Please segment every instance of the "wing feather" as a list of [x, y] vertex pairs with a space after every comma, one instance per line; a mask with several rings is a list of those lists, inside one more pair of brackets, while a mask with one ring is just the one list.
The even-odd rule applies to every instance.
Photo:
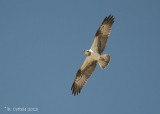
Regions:
[[77, 73], [74, 81], [71, 88], [72, 92], [72, 94], [77, 95], [78, 95], [83, 87], [87, 82], [89, 77], [90, 77], [92, 73], [95, 69], [97, 64], [95, 63], [97, 63], [93, 58], [92, 60], [92, 56], [87, 56], [84, 62], [80, 68]]
[[112, 25], [114, 22], [114, 17], [110, 15], [107, 17], [106, 17], [97, 31], [95, 35], [95, 38], [91, 47], [92, 50], [100, 54], [103, 52], [106, 46], [107, 40], [108, 40], [108, 36], [110, 35]]

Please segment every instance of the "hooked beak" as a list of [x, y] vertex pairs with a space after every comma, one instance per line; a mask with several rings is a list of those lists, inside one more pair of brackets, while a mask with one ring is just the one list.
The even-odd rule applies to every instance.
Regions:
[[85, 51], [84, 49], [83, 52]]

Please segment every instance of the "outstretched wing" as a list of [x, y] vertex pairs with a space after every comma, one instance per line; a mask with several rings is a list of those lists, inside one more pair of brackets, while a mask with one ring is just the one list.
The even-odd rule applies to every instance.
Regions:
[[103, 52], [106, 46], [107, 40], [108, 40], [108, 36], [110, 35], [112, 25], [114, 22], [114, 17], [110, 15], [107, 17], [106, 17], [97, 31], [95, 35], [95, 38], [91, 47], [92, 50], [100, 54]]
[[72, 92], [72, 94], [77, 95], [79, 94], [82, 88], [86, 83], [88, 79], [91, 75], [92, 73], [95, 69], [97, 64], [96, 64], [97, 62], [91, 57], [93, 56], [87, 56], [83, 64], [80, 68], [77, 73], [74, 81], [71, 88]]

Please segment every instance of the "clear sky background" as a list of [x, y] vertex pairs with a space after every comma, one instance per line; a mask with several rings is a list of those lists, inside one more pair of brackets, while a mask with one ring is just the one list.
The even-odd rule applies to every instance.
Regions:
[[[0, 114], [16, 114], [18, 113], [32, 114], [160, 114], [160, 12], [160, 0], [42, 0], [0, 0]], [[103, 19], [110, 14], [114, 15], [115, 19], [106, 49], [104, 53], [111, 54], [111, 59], [110, 63], [105, 70], [101, 70], [98, 66], [86, 85], [78, 96], [73, 96], [70, 89], [77, 71], [82, 64], [85, 58], [85, 54], [81, 50], [89, 49], [93, 41], [95, 34]], [[8, 112], [4, 107], [16, 108], [19, 107], [32, 107], [40, 109], [36, 112]]]

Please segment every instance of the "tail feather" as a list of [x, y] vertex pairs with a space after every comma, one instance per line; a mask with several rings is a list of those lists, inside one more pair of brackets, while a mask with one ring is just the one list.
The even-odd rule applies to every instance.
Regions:
[[99, 66], [100, 64], [101, 69], [104, 69], [108, 64], [110, 60], [110, 55], [108, 54], [103, 54], [105, 55], [101, 55], [100, 59], [98, 60]]

